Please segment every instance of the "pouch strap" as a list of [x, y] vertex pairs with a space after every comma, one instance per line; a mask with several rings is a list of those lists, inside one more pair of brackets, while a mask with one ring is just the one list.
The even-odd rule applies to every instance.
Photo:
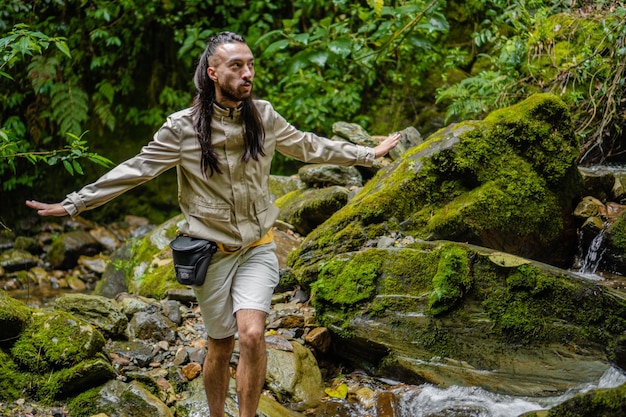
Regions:
[[[272, 230], [270, 229], [262, 238], [254, 242], [250, 245], [247, 247], [253, 247], [265, 244], [271, 243], [274, 239]], [[232, 251], [226, 250], [225, 246], [220, 242], [216, 242], [216, 243], [218, 247], [223, 253], [228, 254], [232, 254], [236, 252], [242, 248]]]

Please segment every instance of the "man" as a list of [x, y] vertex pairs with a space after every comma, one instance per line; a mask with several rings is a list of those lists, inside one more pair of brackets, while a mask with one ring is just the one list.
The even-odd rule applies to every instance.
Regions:
[[328, 162], [343, 165], [370, 165], [398, 144], [399, 134], [391, 135], [373, 149], [340, 141], [334, 141], [299, 131], [285, 121], [268, 102], [251, 98], [255, 70], [253, 54], [241, 36], [224, 31], [210, 39], [197, 67], [194, 80], [198, 93], [191, 108], [172, 114], [138, 155], [112, 169], [94, 183], [68, 195], [61, 203], [48, 204], [27, 200], [27, 205], [43, 216], [75, 215], [85, 210], [97, 207], [130, 189], [153, 178], [172, 167], [176, 167], [178, 178], [178, 199], [185, 221], [179, 232], [217, 242], [220, 249], [213, 257], [204, 284], [194, 288], [208, 334], [208, 347], [203, 369], [203, 377], [211, 417], [223, 417], [229, 379], [229, 364], [234, 348], [234, 335], [238, 332], [240, 353], [236, 376], [239, 412], [241, 417], [255, 416], [266, 373], [265, 320], [270, 307], [272, 293], [279, 281], [278, 266], [271, 230], [279, 211], [270, 201], [268, 186], [272, 156], [275, 150], [305, 162]]

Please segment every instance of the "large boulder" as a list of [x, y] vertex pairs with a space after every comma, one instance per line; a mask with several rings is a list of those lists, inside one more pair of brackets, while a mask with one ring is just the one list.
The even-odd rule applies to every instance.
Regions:
[[115, 377], [115, 373], [103, 350], [105, 343], [103, 335], [95, 328], [86, 322], [64, 311], [33, 311], [27, 324], [13, 340], [10, 346], [4, 347], [0, 350], [0, 393], [0, 398], [6, 401], [12, 401], [28, 392], [33, 394], [36, 399], [47, 401], [74, 393], [100, 384]]
[[553, 395], [582, 384], [597, 381], [613, 362], [624, 363], [620, 337], [626, 329], [626, 295], [558, 268], [484, 248], [454, 242], [415, 242], [403, 248], [372, 249], [338, 255], [320, 267], [320, 278], [313, 286], [313, 300], [318, 320], [335, 333], [335, 353], [361, 367], [374, 373], [413, 383], [428, 382], [443, 386], [457, 385], [480, 386], [490, 391], [523, 396]]
[[82, 294], [65, 294], [54, 301], [54, 308], [65, 311], [89, 323], [100, 330], [106, 337], [119, 338], [125, 338], [128, 324], [128, 319], [114, 300], [101, 296]]
[[370, 241], [394, 232], [420, 239], [468, 242], [559, 266], [569, 266], [576, 252], [576, 226], [572, 213], [573, 206], [580, 198], [580, 175], [575, 165], [578, 147], [567, 108], [561, 100], [550, 94], [538, 94], [512, 107], [493, 112], [483, 121], [473, 121], [452, 125], [433, 134], [424, 143], [405, 152], [401, 158], [382, 170], [345, 206], [307, 236], [299, 250], [291, 254], [289, 264], [305, 285], [316, 280], [318, 265], [338, 254], [358, 250]]

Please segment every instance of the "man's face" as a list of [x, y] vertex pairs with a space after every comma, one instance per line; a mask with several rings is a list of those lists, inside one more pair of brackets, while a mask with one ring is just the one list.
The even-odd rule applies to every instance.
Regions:
[[209, 66], [207, 70], [207, 74], [214, 82], [216, 90], [216, 100], [221, 104], [228, 107], [235, 107], [242, 101], [251, 96], [254, 73], [254, 58], [250, 49], [245, 43], [237, 42], [220, 44], [216, 49], [215, 52], [209, 59]]

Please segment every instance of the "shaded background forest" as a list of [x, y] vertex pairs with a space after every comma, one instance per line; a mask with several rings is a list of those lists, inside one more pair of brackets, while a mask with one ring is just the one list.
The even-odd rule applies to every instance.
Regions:
[[[624, 87], [626, 60], [626, 8], [623, 2], [559, 0], [382, 1], [317, 0], [283, 1], [238, 0], [226, 2], [207, 0], [36, 0], [28, 2], [4, 0], [0, 13], [0, 71], [7, 75], [0, 78], [0, 181], [5, 202], [0, 209], [0, 225], [11, 228], [20, 227], [16, 219], [25, 219], [24, 199], [56, 201], [105, 172], [102, 166], [85, 161], [81, 150], [72, 149], [34, 162], [37, 153], [64, 149], [72, 139], [81, 138], [91, 150], [117, 163], [136, 154], [170, 113], [188, 106], [195, 93], [191, 77], [208, 37], [225, 29], [243, 34], [256, 57], [255, 95], [272, 102], [275, 108], [297, 127], [331, 137], [334, 121], [356, 122], [373, 134], [384, 134], [413, 125], [425, 136], [450, 123], [482, 117], [493, 109], [511, 105], [537, 92], [555, 92], [571, 107], [581, 145], [579, 164], [622, 163], [626, 160], [623, 128], [626, 117]], [[177, 213], [174, 171], [159, 178], [84, 216], [97, 221], [115, 221], [127, 214], [142, 215], [157, 224]], [[274, 174], [293, 174], [299, 164], [282, 158], [275, 158]], [[45, 35], [63, 40], [71, 54], [46, 42]], [[70, 169], [59, 162], [71, 155]], [[40, 51], [32, 51], [32, 41], [44, 46]]]

